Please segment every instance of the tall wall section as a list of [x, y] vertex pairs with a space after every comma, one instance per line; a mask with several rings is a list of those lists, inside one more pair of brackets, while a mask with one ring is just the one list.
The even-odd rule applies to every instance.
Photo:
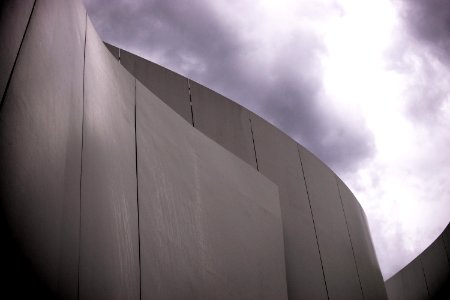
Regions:
[[80, 2], [71, 0], [34, 0], [1, 2], [1, 28], [12, 28], [1, 32], [1, 40], [8, 43], [15, 54], [3, 57], [1, 69], [6, 79], [0, 114], [0, 190], [2, 279], [1, 284], [2, 298], [10, 299], [287, 299], [281, 217], [277, 186], [237, 157], [196, 130], [126, 71], [109, 52], [97, 35]]
[[386, 292], [363, 209], [351, 192], [333, 172], [315, 156], [288, 136], [260, 117], [234, 102], [192, 80], [107, 43], [111, 52], [127, 70], [195, 128], [218, 143], [257, 170], [278, 185], [283, 226], [285, 259], [288, 294], [290, 299], [387, 299]]
[[450, 223], [433, 243], [409, 264], [385, 282], [389, 300], [404, 300], [415, 299], [419, 300], [426, 299], [450, 299]]

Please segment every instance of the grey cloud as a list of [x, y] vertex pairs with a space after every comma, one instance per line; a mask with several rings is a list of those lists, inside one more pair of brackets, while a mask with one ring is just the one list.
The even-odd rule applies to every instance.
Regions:
[[441, 108], [447, 100], [449, 91], [449, 87], [447, 83], [442, 84], [442, 80], [449, 80], [448, 76], [439, 72], [431, 67], [428, 62], [424, 60], [422, 70], [422, 76], [415, 80], [413, 88], [408, 93], [409, 102], [407, 106], [408, 113], [415, 120], [421, 121], [429, 125], [439, 121], [439, 117], [441, 113]]
[[361, 120], [356, 127], [347, 121], [355, 116], [339, 117], [326, 104], [326, 100], [321, 95], [321, 70], [317, 56], [324, 51], [321, 41], [311, 32], [295, 32], [289, 39], [281, 41], [273, 41], [282, 43], [269, 63], [257, 56], [258, 40], [249, 41], [245, 39], [242, 29], [228, 20], [207, 1], [127, 1], [85, 0], [89, 14], [102, 38], [120, 47], [141, 53], [152, 60], [168, 67], [206, 85], [258, 113], [310, 149], [339, 173], [350, 171], [357, 167], [359, 163], [374, 153], [373, 138]]
[[402, 18], [405, 31], [398, 39], [395, 45], [388, 54], [391, 67], [397, 71], [409, 75], [410, 79], [410, 88], [406, 95], [408, 102], [406, 106], [406, 112], [414, 121], [418, 121], [427, 126], [437, 121], [442, 107], [448, 100], [449, 87], [448, 83], [450, 67], [450, 2], [441, 0], [392, 0], [396, 5]]
[[435, 53], [438, 57], [446, 63], [450, 63], [450, 2], [443, 0], [429, 0], [425, 1], [421, 0], [401, 0], [401, 14], [406, 23], [409, 30], [418, 40], [428, 45]]

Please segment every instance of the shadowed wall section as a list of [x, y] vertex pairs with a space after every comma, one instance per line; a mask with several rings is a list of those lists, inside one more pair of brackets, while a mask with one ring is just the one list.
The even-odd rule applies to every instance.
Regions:
[[31, 0], [15, 1], [17, 0], [4, 0], [0, 2], [0, 41], [2, 41], [2, 45], [0, 48], [0, 66], [2, 66], [2, 70], [0, 73], [0, 94], [2, 97], [0, 101], [3, 101], [4, 93], [14, 66], [16, 61], [17, 55], [21, 46], [35, 1]]
[[386, 281], [386, 286], [388, 294], [390, 300], [425, 299], [450, 299], [450, 250], [449, 246], [450, 230], [450, 224], [446, 228], [430, 246], [410, 263], [396, 274]]
[[[15, 297], [20, 298], [56, 295], [69, 299], [77, 299], [79, 228], [82, 106], [83, 94], [83, 66], [86, 13], [81, 3], [74, 1], [47, 0], [37, 1], [30, 17], [32, 3], [26, 1], [2, 2], [1, 17], [15, 18], [13, 23], [21, 25], [2, 28], [2, 35], [10, 33], [14, 43], [8, 44], [9, 40], [2, 36], [2, 56], [5, 43], [13, 53], [1, 58], [1, 74], [11, 78], [0, 110], [0, 177], [1, 221], [8, 224], [2, 224], [2, 293], [14, 292]], [[11, 60], [18, 58], [12, 69]], [[2, 65], [7, 57], [7, 66]], [[21, 47], [19, 41], [24, 37]], [[29, 26], [24, 29], [29, 19]]]
[[113, 46], [109, 45], [110, 48], [114, 47], [115, 54], [120, 50], [120, 61], [123, 66], [150, 90], [158, 97], [165, 100], [164, 102], [187, 121], [187, 122], [192, 123], [192, 118], [189, 91], [188, 79], [167, 69], [129, 53], [127, 51], [116, 48]]

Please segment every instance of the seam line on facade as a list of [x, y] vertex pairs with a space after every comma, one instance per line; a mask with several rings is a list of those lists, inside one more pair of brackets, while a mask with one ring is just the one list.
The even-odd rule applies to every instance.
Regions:
[[358, 266], [356, 261], [356, 257], [353, 244], [352, 239], [350, 232], [346, 214], [345, 211], [342, 198], [341, 193], [338, 182], [337, 176], [335, 175], [336, 186], [337, 186], [339, 196], [343, 213], [345, 222], [346, 224], [347, 231], [349, 238], [353, 256], [356, 270], [357, 275], [359, 284], [361, 291], [363, 299], [365, 299], [361, 281], [359, 273]]
[[251, 116], [249, 111], [248, 110], [248, 115], [250, 126], [250, 128], [252, 139], [254, 154], [256, 163], [256, 167], [257, 171], [259, 171], [259, 167], [257, 155], [255, 142], [253, 129], [252, 124]]
[[195, 127], [194, 118], [193, 105], [191, 91], [190, 82], [189, 78], [185, 78], [187, 79], [188, 89], [189, 99], [189, 103], [191, 115], [192, 126]]
[[422, 272], [424, 279], [426, 287], [428, 298], [429, 299], [431, 299], [430, 295], [427, 281], [425, 272], [422, 260], [420, 256], [419, 257], [418, 256], [419, 260], [421, 266]]
[[319, 255], [324, 282], [327, 295], [327, 299], [330, 299], [326, 281], [326, 279], [323, 264], [318, 237], [315, 222], [314, 215], [312, 209], [309, 193], [308, 187], [305, 174], [305, 170], [304, 170], [301, 156], [299, 146], [297, 143], [297, 149], [300, 161], [301, 169], [302, 172], [306, 190], [311, 216], [312, 218], [314, 231]]
[[0, 104], [0, 113], [2, 110], [3, 104], [4, 104], [8, 89], [9, 89], [10, 84], [16, 65], [17, 62], [24, 42], [29, 25], [31, 21], [37, 0], [34, 0], [32, 8], [26, 25], [19, 47], [15, 57], [14, 62], [9, 75], [8, 78], [2, 97]]
[[136, 82], [136, 78], [134, 78], [134, 94], [135, 98], [134, 109], [134, 115], [135, 143], [135, 160], [136, 182], [137, 212], [138, 234], [138, 244], [139, 272], [139, 299], [143, 298], [142, 297], [142, 281], [141, 260], [140, 229], [140, 215], [139, 196], [139, 192], [138, 159], [137, 136], [137, 95]]
[[82, 96], [82, 107], [81, 142], [80, 165], [80, 173], [79, 188], [80, 192], [79, 213], [79, 224], [78, 257], [78, 271], [77, 294], [78, 292], [77, 298], [80, 299], [80, 270], [81, 248], [81, 225], [82, 227], [81, 219], [82, 197], [82, 183], [83, 163], [83, 159], [84, 137], [84, 119], [85, 97], [85, 77], [86, 57], [86, 53], [87, 31], [87, 12], [86, 10], [85, 21], [85, 33], [84, 42], [83, 65], [83, 73]]

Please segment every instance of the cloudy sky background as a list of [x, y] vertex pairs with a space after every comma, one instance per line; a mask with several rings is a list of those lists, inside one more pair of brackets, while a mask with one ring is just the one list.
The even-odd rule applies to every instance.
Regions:
[[388, 278], [418, 255], [439, 235], [450, 220], [450, 83], [450, 0], [231, 0], [225, 1], [189, 0], [166, 1], [122, 0], [84, 0], [93, 23], [103, 40], [160, 64], [197, 81], [236, 101], [265, 118], [315, 153], [333, 169], [350, 187], [365, 209], [384, 278]]

